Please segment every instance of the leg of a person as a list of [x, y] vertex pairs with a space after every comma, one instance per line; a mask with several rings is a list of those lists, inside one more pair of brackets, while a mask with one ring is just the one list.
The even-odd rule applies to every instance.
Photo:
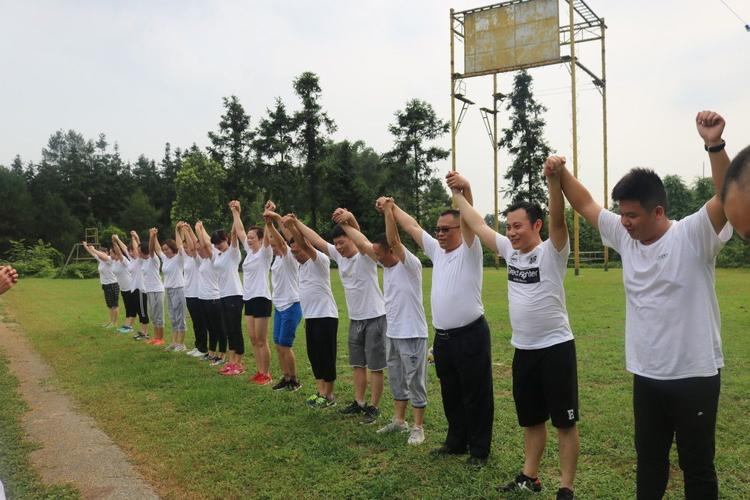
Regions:
[[387, 321], [385, 315], [367, 321], [365, 328], [365, 350], [367, 361], [367, 365], [370, 372], [370, 388], [371, 392], [370, 405], [377, 408], [382, 397], [384, 386], [384, 370], [387, 366], [386, 343], [386, 339]]
[[322, 394], [323, 386], [324, 382], [322, 377], [321, 346], [317, 340], [320, 335], [320, 330], [322, 326], [321, 322], [322, 318], [312, 318], [304, 320], [305, 326], [305, 335], [307, 350], [308, 360], [310, 364], [313, 375], [316, 381], [316, 385], [318, 389], [318, 394]]
[[389, 378], [389, 383], [394, 401], [395, 409], [394, 420], [398, 422], [404, 422], [407, 402], [410, 398], [407, 382], [406, 372], [402, 362], [402, 357], [399, 350], [401, 339], [386, 338], [387, 350], [387, 359]]
[[292, 348], [297, 328], [302, 318], [301, 305], [297, 302], [285, 310], [281, 316], [281, 344], [289, 349], [285, 352], [287, 368], [290, 377], [296, 379], [296, 360]]
[[221, 300], [219, 299], [213, 301], [216, 312], [216, 323], [218, 343], [218, 351], [223, 358], [227, 351], [227, 339], [226, 320], [223, 308], [221, 304]]
[[269, 317], [256, 317], [254, 320], [254, 341], [257, 345], [258, 357], [256, 361], [258, 368], [261, 373], [270, 373], [270, 349], [268, 343], [268, 331]]
[[444, 337], [436, 335], [433, 346], [436, 373], [439, 378], [444, 411], [448, 425], [447, 433], [444, 444], [450, 449], [457, 452], [465, 452], [468, 445], [468, 426], [466, 410], [463, 403], [461, 380], [456, 362], [456, 349], [460, 348], [459, 338]]
[[427, 338], [412, 338], [403, 340], [403, 347], [399, 349], [401, 356], [403, 370], [406, 380], [406, 384], [414, 413], [415, 424], [421, 428], [424, 414], [424, 410], [427, 404], [426, 373]]
[[576, 425], [564, 428], [558, 428], [559, 457], [561, 473], [561, 478], [560, 487], [567, 488], [573, 490], [575, 476], [580, 447], [580, 442], [578, 429]]
[[140, 291], [142, 290], [137, 290], [139, 305], [139, 316], [140, 330], [143, 335], [147, 334], [147, 325], [149, 324], [148, 307], [148, 297], [145, 292]]
[[365, 351], [365, 331], [366, 321], [362, 320], [350, 320], [348, 340], [349, 356], [349, 363], [353, 370], [354, 397], [355, 401], [361, 405], [365, 405], [365, 397], [367, 382], [367, 370], [366, 372], [367, 361]]
[[184, 347], [184, 341], [186, 330], [186, 320], [187, 308], [186, 299], [184, 293], [184, 287], [179, 290], [179, 303], [176, 314], [181, 318], [177, 326], [178, 328], [178, 344]]
[[242, 329], [242, 296], [230, 296], [228, 302], [227, 314], [228, 316], [227, 321], [228, 329], [233, 332], [235, 348], [234, 347], [235, 357], [235, 363], [242, 364], [242, 357], [245, 351], [243, 334]]
[[489, 455], [492, 436], [492, 430], [494, 414], [494, 403], [491, 364], [490, 331], [486, 321], [482, 320], [473, 330], [459, 337], [457, 362], [462, 398], [467, 420], [467, 434], [470, 454], [475, 457], [485, 458]]
[[186, 300], [186, 305], [192, 321], [195, 340], [194, 343], [194, 347], [200, 352], [205, 353], [208, 351], [206, 326], [204, 310], [201, 300], [196, 297], [188, 297]]
[[224, 319], [224, 329], [226, 337], [227, 348], [224, 352], [228, 354], [226, 358], [230, 363], [235, 363], [235, 352], [236, 344], [235, 332], [233, 331], [233, 327], [231, 315], [230, 298], [228, 297], [221, 297], [219, 301], [222, 311], [222, 316]]
[[512, 378], [513, 396], [518, 422], [524, 431], [524, 464], [522, 473], [531, 478], [537, 478], [541, 459], [546, 443], [546, 422], [549, 417], [549, 413], [544, 397], [544, 387], [541, 381], [541, 370], [540, 366], [543, 350], [527, 350], [515, 349], [512, 366]]
[[154, 329], [154, 334], [157, 339], [162, 339], [164, 334], [164, 292], [151, 292], [148, 294], [150, 310], [149, 313], [152, 318]]
[[667, 381], [660, 381], [634, 375], [633, 394], [633, 401], [635, 436], [634, 440], [637, 456], [636, 493], [638, 500], [654, 500], [663, 498], [668, 480], [669, 462], [669, 451], [672, 444], [674, 432], [674, 426], [665, 408], [671, 403], [665, 401]]
[[675, 385], [674, 403], [671, 407], [676, 425], [676, 441], [680, 464], [684, 477], [684, 488], [686, 500], [704, 499], [709, 500], [718, 498], [718, 482], [714, 462], [716, 421], [720, 388], [720, 373], [712, 377], [699, 377], [674, 381]]
[[329, 399], [333, 398], [334, 381], [336, 380], [337, 331], [338, 327], [338, 318], [320, 318], [321, 327], [317, 339], [321, 371], [320, 375], [324, 382], [322, 395]]
[[207, 300], [201, 299], [201, 303], [206, 327], [208, 340], [207, 351], [211, 356], [215, 355], [219, 339], [219, 332], [217, 331], [218, 325], [216, 308], [215, 308], [213, 300]]

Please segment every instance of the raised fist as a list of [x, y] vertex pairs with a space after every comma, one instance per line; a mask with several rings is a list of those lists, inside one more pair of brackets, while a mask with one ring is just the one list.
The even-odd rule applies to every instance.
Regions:
[[465, 178], [455, 171], [450, 171], [446, 176], [446, 180], [448, 187], [452, 190], [456, 191], [460, 191], [466, 188], [469, 184], [466, 178]]
[[722, 140], [722, 134], [725, 126], [725, 122], [722, 116], [715, 112], [711, 111], [700, 111], [696, 117], [696, 126], [699, 134], [704, 141], [705, 145], [710, 146], [721, 144]]
[[550, 156], [545, 162], [543, 166], [543, 172], [546, 177], [554, 177], [559, 175], [565, 166], [566, 162], [566, 158], [562, 156]]
[[276, 205], [272, 200], [268, 200], [265, 205], [264, 208], [266, 210], [272, 211], [276, 211]]

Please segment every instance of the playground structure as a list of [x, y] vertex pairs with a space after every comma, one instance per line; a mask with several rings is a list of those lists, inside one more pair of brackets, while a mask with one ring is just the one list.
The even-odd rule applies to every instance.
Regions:
[[[584, 0], [563, 0], [568, 6], [568, 25], [560, 25], [560, 0], [511, 0], [458, 12], [450, 9], [451, 130], [451, 169], [456, 170], [456, 135], [468, 108], [476, 103], [466, 96], [465, 78], [493, 75], [492, 108], [482, 107], [480, 111], [493, 147], [494, 187], [494, 229], [499, 232], [498, 169], [498, 103], [506, 96], [497, 89], [497, 74], [557, 64], [567, 65], [571, 76], [572, 122], [572, 153], [573, 175], [578, 178], [577, 85], [577, 68], [589, 75], [602, 98], [602, 124], [604, 191], [603, 206], [608, 209], [607, 124], [605, 35], [606, 26], [604, 20], [594, 13]], [[601, 61], [600, 76], [582, 64], [576, 54], [576, 44], [599, 40], [601, 45]], [[578, 214], [574, 212], [574, 241], [573, 250], [575, 274], [579, 275], [580, 257], [580, 224]], [[464, 44], [464, 72], [456, 72], [455, 49], [456, 42]], [[608, 249], [604, 246], [604, 270], [608, 269]], [[460, 110], [456, 116], [456, 102], [460, 103]], [[568, 49], [568, 54], [562, 54], [564, 48]]]
[[[71, 263], [77, 263], [87, 261], [93, 261], [94, 259], [89, 253], [84, 250], [81, 243], [77, 241], [73, 246], [63, 266], [63, 270]], [[100, 246], [98, 228], [94, 227], [95, 228], [86, 228], [85, 231], [84, 241], [89, 244], [96, 247]]]

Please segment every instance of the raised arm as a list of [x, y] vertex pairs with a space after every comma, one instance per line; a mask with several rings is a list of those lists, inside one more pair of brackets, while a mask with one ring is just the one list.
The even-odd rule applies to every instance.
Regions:
[[707, 212], [717, 235], [726, 224], [727, 220], [719, 194], [723, 188], [724, 178], [730, 162], [729, 157], [724, 147], [722, 136], [725, 126], [725, 121], [719, 114], [711, 111], [700, 111], [696, 117], [696, 126], [699, 134], [703, 140], [711, 164], [712, 176], [716, 193], [706, 204]]
[[[315, 261], [318, 256], [316, 250], [302, 234], [298, 226], [298, 222], [299, 222], [294, 214], [287, 214], [281, 219], [284, 226], [291, 235], [294, 240], [299, 246], [303, 253], [305, 253], [311, 260]], [[265, 240], [265, 233], [264, 238]]]
[[496, 232], [486, 224], [481, 214], [470, 204], [461, 190], [456, 189], [452, 189], [454, 202], [461, 215], [462, 232], [465, 225], [472, 233], [478, 235], [480, 240], [487, 248], [493, 252], [497, 252]]
[[212, 246], [210, 242], [210, 239], [203, 225], [202, 221], [197, 221], [195, 225], [195, 233], [197, 237], [198, 246], [197, 249], [201, 257], [206, 258], [211, 258], [213, 254]]
[[122, 242], [117, 234], [113, 234], [112, 236], [113, 248], [120, 252], [124, 258], [130, 259], [130, 254], [126, 245]]
[[389, 246], [391, 250], [401, 262], [404, 262], [406, 258], [406, 250], [400, 239], [398, 228], [393, 211], [394, 204], [392, 199], [387, 199], [383, 208], [383, 213], [385, 221], [386, 235]]
[[140, 238], [139, 237], [136, 231], [132, 230], [130, 231], [131, 239], [131, 250], [132, 248], [131, 254], [136, 256], [139, 255]]
[[594, 201], [590, 193], [565, 167], [566, 159], [560, 156], [551, 156], [544, 162], [544, 170], [545, 176], [554, 175], [559, 175], [561, 188], [565, 196], [571, 205], [573, 209], [586, 219], [588, 223], [598, 230], [598, 220], [602, 207]]
[[341, 227], [349, 238], [354, 242], [359, 252], [368, 256], [373, 260], [377, 262], [377, 257], [373, 249], [372, 244], [358, 229], [351, 225], [348, 222], [340, 224]]
[[197, 253], [197, 244], [198, 246], [197, 238], [191, 226], [185, 222], [182, 222], [181, 229], [182, 236], [185, 242], [186, 253], [191, 257], [195, 257]]
[[313, 246], [324, 254], [329, 255], [328, 248], [328, 243], [319, 235], [315, 231], [308, 227], [301, 221], [297, 219], [296, 222], [297, 229], [301, 232], [302, 236], [308, 240]]
[[275, 226], [273, 217], [267, 215], [265, 214], [271, 211], [267, 210], [264, 214], [265, 226], [265, 232], [269, 232], [269, 237], [273, 245], [279, 254], [286, 256], [288, 250], [288, 246], [285, 239], [281, 235]]
[[332, 217], [333, 221], [337, 224], [347, 224], [354, 228], [358, 231], [362, 231], [355, 217], [351, 212], [344, 208], [338, 208], [333, 212]]
[[[566, 245], [568, 241], [568, 230], [565, 218], [564, 199], [560, 182], [560, 178], [559, 171], [555, 172], [551, 170], [547, 178], [549, 198], [548, 202], [549, 206], [549, 237], [558, 252], [562, 250]], [[545, 174], [549, 173], [545, 170]]]
[[174, 235], [175, 242], [178, 250], [178, 254], [184, 250], [180, 226], [183, 222], [178, 222], [175, 226], [175, 237]]
[[233, 229], [239, 241], [243, 243], [246, 241], [246, 232], [243, 224], [241, 218], [241, 210], [240, 201], [234, 200], [229, 203], [229, 205], [233, 219]]
[[406, 233], [415, 241], [420, 248], [424, 249], [423, 238], [424, 231], [414, 218], [401, 209], [392, 198], [380, 197], [376, 202], [376, 209], [381, 212], [384, 210], [384, 206], [387, 200], [390, 199], [392, 203], [392, 212], [397, 224], [403, 228]]
[[[461, 194], [466, 203], [463, 206], [473, 206], [473, 198], [470, 184], [466, 178], [460, 175], [455, 170], [446, 174], [446, 181], [453, 194], [454, 202], [461, 213], [460, 220], [461, 231], [464, 242], [470, 247], [473, 243], [477, 233], [474, 227], [466, 222], [463, 212], [462, 206], [459, 207], [456, 194]], [[488, 248], [495, 249], [494, 243]], [[479, 217], [483, 224], [483, 219], [480, 214]], [[480, 226], [474, 224], [478, 229]]]
[[85, 241], [80, 242], [84, 248], [93, 258], [105, 261], [105, 262], [110, 260], [109, 255], [96, 249]]
[[161, 248], [158, 239], [158, 229], [154, 227], [149, 230], [149, 256], [153, 258], [155, 254], [161, 253]]

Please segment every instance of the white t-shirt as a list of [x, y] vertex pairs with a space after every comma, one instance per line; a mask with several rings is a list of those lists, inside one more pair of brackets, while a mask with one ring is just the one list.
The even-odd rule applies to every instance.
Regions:
[[715, 291], [715, 257], [732, 235], [732, 228], [728, 223], [717, 236], [704, 205], [699, 211], [678, 221], [672, 221], [669, 229], [660, 239], [649, 245], [644, 245], [630, 237], [620, 220], [620, 216], [604, 209], [600, 212], [598, 220], [603, 244], [616, 250], [622, 257], [624, 286], [626, 295], [626, 318], [625, 337], [627, 370], [641, 376], [664, 380], [711, 376], [716, 375], [724, 363], [721, 345], [719, 308]]
[[243, 300], [246, 301], [256, 297], [262, 297], [270, 300], [271, 296], [269, 284], [269, 271], [273, 257], [273, 251], [270, 245], [261, 247], [255, 254], [245, 240], [243, 241], [244, 247], [247, 253], [242, 265], [243, 273]]
[[300, 301], [299, 290], [299, 263], [288, 248], [285, 256], [280, 256], [276, 255], [271, 267], [271, 278], [273, 290], [272, 302], [277, 311], [283, 311], [295, 303]]
[[182, 249], [184, 281], [185, 282], [184, 291], [185, 297], [195, 298], [199, 296], [200, 278], [200, 274], [198, 268], [200, 264], [200, 260], [199, 257], [191, 257]]
[[130, 272], [128, 268], [128, 260], [124, 258], [120, 260], [112, 259], [112, 271], [116, 278], [121, 291], [131, 291], [133, 288], [133, 283]]
[[143, 274], [141, 268], [141, 260], [136, 257], [130, 257], [127, 263], [127, 268], [131, 275], [132, 285], [131, 290], [139, 290], [139, 292], [145, 292], [143, 285]]
[[101, 284], [105, 285], [117, 283], [117, 279], [113, 271], [112, 266], [112, 260], [109, 256], [106, 261], [97, 256], [95, 258], [98, 263], [98, 270]]
[[167, 256], [160, 251], [156, 252], [162, 260], [162, 271], [164, 275], [164, 288], [180, 288], [184, 287], [183, 267], [184, 267], [183, 254], [179, 253], [170, 258], [166, 257]]
[[218, 273], [220, 292], [220, 297], [239, 296], [243, 296], [242, 285], [240, 281], [238, 268], [241, 260], [241, 254], [238, 246], [229, 245], [225, 252], [220, 252], [214, 248], [213, 251], [214, 255], [213, 264]]
[[477, 236], [470, 248], [463, 240], [460, 246], [451, 252], [447, 252], [440, 247], [438, 241], [423, 230], [423, 240], [424, 252], [433, 261], [433, 269], [431, 295], [431, 306], [433, 326], [437, 329], [445, 330], [462, 327], [476, 320], [485, 313], [481, 297], [483, 276], [481, 244]]
[[[199, 279], [198, 298], [204, 300], [214, 300], [220, 298], [219, 281], [218, 272], [214, 266], [211, 258], [207, 258], [197, 257], [198, 265]], [[212, 257], [216, 256], [212, 253]]]
[[305, 319], [318, 318], [338, 318], [337, 305], [332, 293], [330, 281], [330, 258], [323, 253], [316, 250], [317, 256], [315, 260], [309, 259], [299, 266], [299, 294], [303, 315]]
[[422, 281], [422, 265], [418, 258], [406, 249], [405, 254], [405, 260], [390, 267], [384, 267], [383, 278], [383, 285], [386, 315], [387, 319], [387, 336], [391, 338], [424, 338], [428, 337], [426, 318], [423, 304]]
[[349, 316], [353, 320], [365, 320], [379, 317], [385, 314], [385, 308], [383, 296], [378, 284], [377, 265], [368, 255], [357, 252], [354, 256], [347, 258], [343, 256], [336, 250], [335, 246], [329, 243], [327, 246], [329, 257], [337, 263], [345, 295]]
[[552, 241], [548, 239], [526, 254], [514, 249], [509, 239], [503, 235], [496, 234], [496, 251], [506, 260], [508, 273], [508, 297], [510, 320], [512, 331], [511, 344], [518, 349], [541, 349], [574, 339], [569, 323], [563, 284], [570, 252], [569, 240], [561, 251], [557, 251]]
[[153, 256], [145, 259], [141, 259], [141, 268], [143, 275], [143, 291], [147, 293], [156, 292], [164, 292], [164, 286], [161, 280], [160, 272], [161, 260], [157, 253]]

